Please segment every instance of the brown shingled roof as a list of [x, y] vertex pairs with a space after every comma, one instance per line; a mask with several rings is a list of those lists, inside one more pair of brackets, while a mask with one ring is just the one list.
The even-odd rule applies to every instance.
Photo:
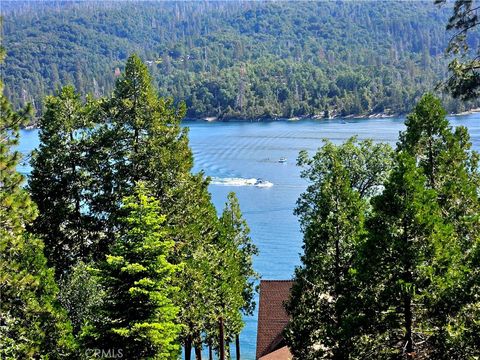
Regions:
[[285, 327], [289, 320], [289, 317], [284, 308], [284, 302], [288, 300], [293, 281], [287, 280], [262, 280], [260, 283], [260, 296], [257, 335], [257, 341], [256, 358], [258, 359], [279, 349], [286, 345], [282, 334]]
[[294, 358], [293, 357], [287, 346], [285, 346], [268, 354], [258, 359], [259, 360], [291, 360]]

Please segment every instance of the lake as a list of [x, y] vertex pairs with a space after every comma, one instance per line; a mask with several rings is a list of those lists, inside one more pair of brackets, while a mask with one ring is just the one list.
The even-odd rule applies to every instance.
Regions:
[[[243, 213], [251, 230], [251, 236], [255, 244], [259, 247], [260, 253], [254, 262], [255, 269], [260, 273], [263, 279], [291, 279], [295, 266], [299, 265], [299, 255], [301, 251], [302, 237], [297, 219], [293, 214], [296, 200], [307, 185], [299, 176], [299, 170], [295, 164], [299, 151], [305, 149], [312, 153], [322, 145], [322, 139], [326, 138], [338, 144], [356, 134], [359, 139], [370, 138], [395, 145], [399, 131], [404, 129], [403, 118], [390, 118], [386, 119], [350, 119], [259, 122], [216, 122], [186, 121], [184, 125], [190, 127], [190, 143], [195, 159], [194, 171], [202, 170], [213, 179], [210, 189], [214, 203], [219, 213], [224, 206], [228, 193], [233, 190], [238, 196]], [[256, 333], [256, 316], [246, 318], [246, 326], [241, 335], [242, 360], [255, 360]], [[450, 118], [452, 125], [464, 125], [469, 129], [474, 149], [480, 152], [480, 113]], [[38, 138], [36, 129], [21, 132], [20, 152], [27, 153], [38, 145]], [[274, 185], [261, 187], [252, 186], [254, 179], [262, 179]], [[28, 173], [28, 165], [19, 166], [19, 172]], [[285, 163], [278, 163], [281, 157], [288, 159]]]

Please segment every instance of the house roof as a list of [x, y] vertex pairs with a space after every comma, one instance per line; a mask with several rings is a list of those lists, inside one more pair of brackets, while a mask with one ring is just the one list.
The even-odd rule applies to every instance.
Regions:
[[291, 360], [294, 358], [293, 357], [287, 346], [284, 346], [279, 349], [272, 352], [258, 359], [259, 360]]
[[[283, 336], [283, 331], [289, 320], [289, 317], [284, 307], [284, 302], [288, 300], [293, 281], [289, 280], [262, 280], [260, 283], [260, 296], [257, 335], [257, 340], [256, 359], [278, 359], [287, 360], [290, 353], [287, 348], [279, 352], [275, 351], [281, 349], [286, 346]], [[264, 357], [269, 354], [273, 356], [283, 354], [286, 349], [289, 352], [283, 357]]]

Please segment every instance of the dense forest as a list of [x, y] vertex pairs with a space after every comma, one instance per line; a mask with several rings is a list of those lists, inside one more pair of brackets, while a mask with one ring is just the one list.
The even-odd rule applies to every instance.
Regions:
[[[43, 99], [61, 85], [74, 84], [80, 94], [92, 93], [96, 98], [111, 92], [119, 73], [123, 72], [127, 56], [134, 51], [146, 62], [161, 96], [171, 96], [177, 101], [186, 101], [188, 117], [248, 118], [271, 117], [368, 115], [378, 113], [404, 113], [410, 111], [422, 93], [435, 87], [446, 76], [448, 60], [445, 51], [450, 35], [444, 31], [451, 8], [445, 7], [440, 9], [431, 2], [370, 2], [352, 3], [316, 2], [294, 3], [278, 2], [119, 2], [6, 2], [2, 6], [4, 41], [8, 56], [2, 70], [6, 94], [16, 109], [31, 101], [40, 116], [44, 106]], [[449, 112], [457, 112], [479, 105], [474, 102], [464, 103], [440, 94]], [[480, 38], [477, 32], [471, 32], [468, 41], [475, 48]]]

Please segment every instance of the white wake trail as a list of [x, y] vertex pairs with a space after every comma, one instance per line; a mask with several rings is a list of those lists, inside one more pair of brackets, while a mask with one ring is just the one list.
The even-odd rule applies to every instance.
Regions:
[[214, 185], [231, 186], [245, 186], [266, 187], [270, 187], [274, 184], [268, 181], [253, 178], [226, 178], [212, 177], [210, 184]]

